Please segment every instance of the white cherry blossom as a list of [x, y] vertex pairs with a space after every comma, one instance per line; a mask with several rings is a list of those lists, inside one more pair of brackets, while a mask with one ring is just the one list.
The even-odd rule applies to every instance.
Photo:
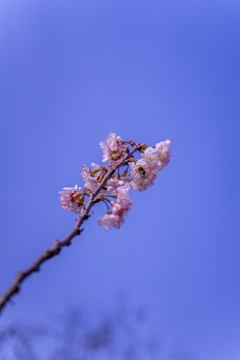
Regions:
[[161, 163], [162, 165], [160, 169], [160, 170], [169, 163], [170, 157], [170, 148], [171, 142], [168, 138], [166, 141], [162, 141], [162, 142], [156, 144], [156, 149], [158, 152], [158, 159]]

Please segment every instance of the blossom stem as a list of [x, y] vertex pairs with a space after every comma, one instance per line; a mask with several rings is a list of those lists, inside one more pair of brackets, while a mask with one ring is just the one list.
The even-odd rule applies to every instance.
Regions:
[[108, 204], [107, 201], [108, 200], [110, 202], [108, 199], [103, 199], [105, 200], [102, 200], [105, 204], [107, 208], [108, 211], [110, 209]]

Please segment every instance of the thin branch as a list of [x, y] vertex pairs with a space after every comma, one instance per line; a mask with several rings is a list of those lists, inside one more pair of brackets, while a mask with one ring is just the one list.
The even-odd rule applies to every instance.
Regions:
[[74, 227], [64, 239], [60, 241], [56, 240], [53, 243], [51, 248], [43, 251], [43, 252], [26, 270], [17, 273], [13, 282], [9, 288], [4, 294], [0, 296], [0, 315], [5, 305], [10, 301], [14, 294], [18, 293], [22, 282], [33, 273], [39, 271], [41, 265], [49, 259], [59, 254], [63, 247], [71, 245], [71, 240], [78, 235], [84, 230], [80, 228], [84, 221], [90, 217], [89, 212], [94, 204], [95, 199], [104, 186], [118, 168], [125, 164], [130, 157], [137, 151], [141, 148], [142, 144], [135, 144], [132, 151], [125, 155], [121, 161], [114, 165], [110, 166], [108, 171], [99, 185], [95, 192], [91, 194], [88, 202], [81, 216], [77, 217]]

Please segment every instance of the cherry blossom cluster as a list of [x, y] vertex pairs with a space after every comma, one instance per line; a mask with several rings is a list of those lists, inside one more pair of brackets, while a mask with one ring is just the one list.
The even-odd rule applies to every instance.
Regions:
[[[135, 144], [132, 140], [124, 141], [114, 133], [110, 133], [105, 141], [100, 142], [100, 146], [103, 152], [102, 162], [109, 162], [109, 165], [98, 165], [94, 163], [91, 164], [91, 169], [83, 164], [81, 175], [85, 183], [83, 189], [77, 185], [74, 187], [67, 187], [60, 191], [61, 201], [62, 207], [77, 214], [83, 214], [87, 205], [86, 198], [93, 203], [104, 202], [107, 208], [107, 212], [103, 217], [98, 220], [99, 225], [103, 226], [106, 231], [114, 227], [118, 229], [124, 221], [124, 217], [128, 212], [132, 204], [132, 201], [129, 193], [130, 189], [141, 191], [145, 190], [152, 185], [157, 175], [157, 172], [161, 170], [169, 163], [170, 157], [170, 146], [171, 142], [168, 140], [157, 143], [155, 146], [147, 146], [145, 143]], [[134, 156], [138, 153], [140, 155], [138, 159]]]

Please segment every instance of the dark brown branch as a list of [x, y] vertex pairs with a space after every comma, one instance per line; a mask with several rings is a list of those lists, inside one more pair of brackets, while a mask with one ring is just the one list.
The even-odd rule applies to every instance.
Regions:
[[84, 230], [80, 228], [84, 221], [90, 217], [89, 212], [95, 202], [97, 196], [107, 182], [111, 177], [115, 171], [117, 169], [126, 163], [129, 158], [137, 151], [141, 149], [142, 144], [136, 144], [131, 152], [125, 155], [125, 157], [116, 164], [108, 167], [110, 168], [99, 185], [95, 192], [91, 194], [88, 202], [84, 211], [81, 216], [78, 217], [75, 224], [73, 228], [70, 232], [64, 239], [60, 241], [56, 240], [53, 243], [51, 248], [43, 251], [43, 252], [26, 270], [17, 273], [13, 282], [9, 288], [4, 294], [0, 296], [0, 314], [5, 305], [10, 301], [14, 294], [18, 293], [20, 290], [21, 283], [29, 276], [33, 273], [39, 271], [41, 264], [60, 253], [63, 247], [71, 245], [71, 241], [75, 236], [79, 235]]

